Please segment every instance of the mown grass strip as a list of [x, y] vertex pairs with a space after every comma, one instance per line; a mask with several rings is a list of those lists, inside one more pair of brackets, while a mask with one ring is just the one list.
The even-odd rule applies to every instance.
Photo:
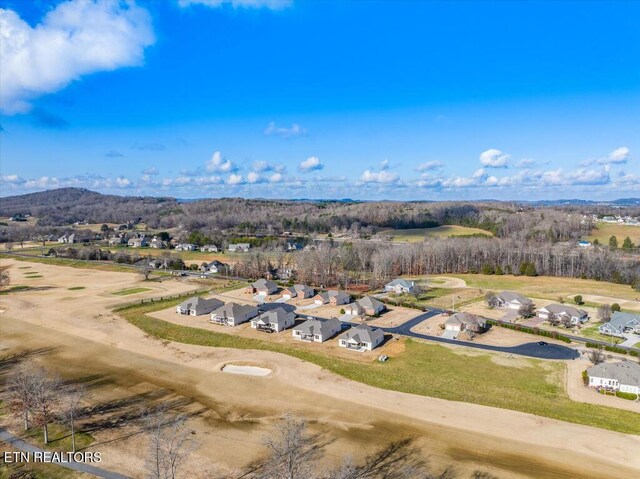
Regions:
[[181, 343], [215, 347], [267, 350], [285, 354], [313, 363], [344, 377], [380, 388], [519, 411], [564, 421], [632, 434], [640, 435], [640, 414], [612, 408], [571, 401], [561, 385], [565, 364], [522, 358], [529, 366], [515, 367], [496, 364], [489, 354], [469, 356], [442, 346], [407, 340], [405, 353], [385, 363], [364, 363], [327, 356], [288, 345], [279, 344], [175, 324], [151, 317], [146, 314], [179, 304], [180, 298], [158, 302], [126, 306], [114, 311], [152, 337]]
[[125, 289], [111, 293], [112, 294], [122, 296], [136, 294], [148, 291], [152, 291], [151, 290], [150, 288], [138, 287], [136, 287], [132, 288]]

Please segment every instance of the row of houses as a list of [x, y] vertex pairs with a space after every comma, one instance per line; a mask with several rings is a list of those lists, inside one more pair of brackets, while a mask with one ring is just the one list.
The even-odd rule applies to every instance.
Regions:
[[[277, 333], [291, 328], [293, 339], [310, 342], [324, 342], [339, 334], [343, 329], [343, 323], [335, 318], [329, 319], [311, 318], [295, 326], [296, 314], [282, 306], [265, 309], [259, 307], [231, 302], [225, 304], [221, 301], [214, 298], [208, 299], [197, 297], [191, 297], [176, 307], [176, 313], [185, 315], [196, 316], [210, 315], [209, 321], [214, 324], [233, 327], [250, 321], [252, 329], [272, 333]], [[372, 350], [384, 341], [384, 334], [382, 330], [363, 323], [353, 327], [344, 332], [337, 337], [338, 345], [348, 349], [362, 351]]]
[[[573, 325], [585, 323], [589, 318], [588, 313], [581, 309], [570, 305], [554, 303], [537, 309], [536, 314], [539, 318], [549, 321], [556, 321], [561, 322], [568, 321]], [[492, 306], [501, 307], [517, 310], [524, 306], [528, 306], [533, 307], [534, 305], [531, 299], [519, 293], [510, 291], [504, 291], [495, 295], [493, 301]]]

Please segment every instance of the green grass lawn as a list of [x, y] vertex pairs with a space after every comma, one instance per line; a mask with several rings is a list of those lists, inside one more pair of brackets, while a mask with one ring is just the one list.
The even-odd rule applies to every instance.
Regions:
[[1, 291], [0, 290], [0, 295], [6, 295], [13, 292], [25, 291], [30, 289], [30, 287], [25, 285], [15, 285]]
[[[43, 441], [43, 437], [42, 428], [32, 428], [24, 435], [23, 439], [28, 442], [44, 449], [58, 451], [72, 451], [72, 443], [70, 431], [68, 427], [55, 423], [51, 423], [48, 428], [49, 436], [49, 442], [46, 446]], [[94, 438], [90, 434], [81, 432], [76, 432], [75, 436], [76, 446], [76, 450], [80, 450], [87, 447], [94, 442]]]
[[182, 343], [216, 347], [268, 350], [290, 355], [315, 364], [347, 378], [381, 388], [520, 411], [560, 420], [633, 434], [640, 434], [640, 415], [632, 412], [571, 401], [563, 389], [562, 378], [566, 366], [559, 362], [547, 362], [531, 359], [521, 359], [529, 365], [525, 367], [513, 367], [496, 364], [489, 354], [470, 357], [439, 345], [407, 340], [405, 353], [384, 363], [364, 363], [328, 356], [291, 346], [215, 332], [208, 330], [178, 325], [151, 317], [146, 314], [179, 304], [180, 299], [123, 307], [115, 310], [125, 319], [153, 337]]
[[493, 236], [493, 234], [489, 231], [478, 228], [474, 228], [455, 225], [445, 225], [437, 227], [427, 228], [403, 229], [389, 229], [380, 231], [377, 236], [390, 236], [394, 242], [405, 242], [410, 243], [422, 241], [427, 238], [445, 238], [453, 236], [461, 236], [480, 235]]
[[[94, 262], [88, 262], [77, 260], [64, 258], [46, 257], [32, 256], [34, 257], [16, 256], [6, 256], [11, 259], [18, 261], [38, 263], [72, 267], [76, 268], [98, 270], [104, 271], [136, 273], [135, 268], [125, 266], [113, 263], [106, 262], [102, 263]], [[160, 275], [165, 274], [161, 272], [158, 272]]]
[[131, 288], [125, 289], [111, 293], [112, 294], [122, 296], [136, 294], [148, 291], [152, 291], [151, 290], [150, 288], [138, 287], [134, 287], [136, 288]]

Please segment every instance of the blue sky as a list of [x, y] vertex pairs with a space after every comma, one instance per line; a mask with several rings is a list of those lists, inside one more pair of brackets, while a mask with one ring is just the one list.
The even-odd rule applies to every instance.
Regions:
[[232, 196], [287, 198], [424, 199], [523, 199], [570, 198], [609, 199], [640, 194], [640, 14], [639, 2], [418, 2], [215, 0], [25, 2], [1, 0], [0, 33], [0, 185], [2, 196], [71, 185], [118, 194], [170, 195], [182, 198]]

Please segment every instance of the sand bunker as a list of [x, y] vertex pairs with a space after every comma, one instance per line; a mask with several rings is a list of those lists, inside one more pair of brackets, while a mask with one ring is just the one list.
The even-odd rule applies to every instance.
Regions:
[[243, 366], [230, 364], [226, 364], [221, 370], [226, 373], [237, 374], [249, 375], [254, 376], [266, 376], [272, 373], [270, 369], [253, 366]]

